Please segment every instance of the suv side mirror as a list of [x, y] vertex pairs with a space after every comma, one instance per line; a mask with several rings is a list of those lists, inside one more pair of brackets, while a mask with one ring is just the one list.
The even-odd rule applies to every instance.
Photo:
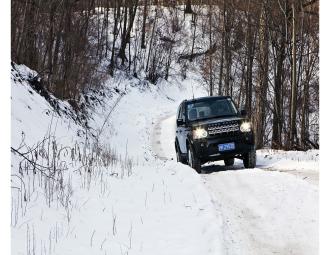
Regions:
[[177, 126], [181, 126], [185, 124], [184, 123], [183, 119], [179, 118], [181, 119], [177, 119]]
[[245, 109], [241, 109], [240, 113], [242, 117], [243, 116], [247, 116], [247, 111]]

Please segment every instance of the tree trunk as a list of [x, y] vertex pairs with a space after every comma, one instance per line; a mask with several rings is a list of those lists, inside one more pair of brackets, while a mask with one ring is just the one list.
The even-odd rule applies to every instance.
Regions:
[[266, 16], [265, 7], [261, 12], [260, 20], [259, 37], [259, 50], [260, 54], [259, 61], [259, 81], [256, 87], [256, 113], [252, 116], [254, 116], [255, 138], [256, 147], [259, 149], [263, 147], [263, 139], [265, 127], [265, 111], [267, 99], [268, 71], [268, 34], [266, 20]]
[[186, 3], [184, 13], [187, 14], [192, 14], [193, 13], [191, 4], [191, 0], [186, 0]]
[[144, 0], [143, 18], [142, 26], [141, 47], [143, 49], [147, 48], [146, 47], [145, 42], [146, 33], [145, 31], [146, 27], [147, 11], [147, 0]]
[[125, 7], [124, 26], [123, 34], [122, 38], [121, 45], [119, 53], [119, 56], [122, 60], [122, 65], [127, 60], [126, 53], [125, 55], [126, 45], [129, 43], [130, 39], [130, 35], [134, 22], [136, 12], [137, 8], [138, 1], [136, 0], [135, 0], [129, 8], [128, 11], [129, 13], [128, 27], [126, 27], [127, 19], [127, 7]]
[[[212, 57], [213, 53], [211, 51], [209, 54], [209, 82], [210, 96], [213, 96], [213, 77], [212, 70], [213, 72], [212, 61]], [[211, 4], [209, 7], [209, 40], [210, 50], [212, 47], [212, 13]]]
[[272, 140], [272, 146], [271, 144], [272, 149], [282, 149], [282, 128], [283, 124], [282, 117], [282, 107], [283, 103], [282, 94], [283, 67], [284, 62], [285, 58], [285, 27], [286, 26], [282, 25], [282, 31], [281, 36], [282, 34], [280, 45], [277, 51], [277, 59], [275, 75], [274, 88], [274, 110], [273, 117]]
[[292, 56], [292, 61], [291, 92], [290, 117], [289, 142], [290, 143], [290, 149], [292, 149], [295, 145], [295, 141], [297, 133], [296, 126], [296, 122], [297, 100], [297, 93], [296, 72], [296, 21], [295, 12], [296, 12], [294, 3], [292, 3]]
[[152, 47], [152, 45], [154, 37], [155, 30], [157, 19], [158, 9], [156, 9], [155, 14], [154, 22], [152, 30], [151, 38], [150, 39], [149, 50], [148, 54], [146, 67], [145, 72], [148, 72], [149, 67], [149, 63]]
[[251, 116], [252, 108], [252, 93], [253, 79], [252, 81], [253, 69], [254, 51], [253, 49], [254, 45], [252, 32], [251, 25], [251, 18], [249, 13], [248, 15], [248, 19], [247, 40], [247, 57], [246, 84], [246, 93], [245, 108], [247, 112], [249, 117]]
[[191, 56], [189, 60], [190, 60], [191, 63], [193, 59], [194, 48], [195, 46], [196, 33], [197, 21], [197, 15], [194, 15], [194, 23], [193, 21], [194, 29], [192, 43]]
[[116, 40], [118, 36], [118, 22], [120, 18], [121, 10], [120, 10], [121, 8], [118, 2], [118, 0], [116, 0], [115, 3], [114, 12], [113, 10], [114, 17], [114, 21], [113, 36], [112, 49], [110, 62], [109, 67], [109, 72], [112, 77], [114, 75], [115, 59], [115, 46]]

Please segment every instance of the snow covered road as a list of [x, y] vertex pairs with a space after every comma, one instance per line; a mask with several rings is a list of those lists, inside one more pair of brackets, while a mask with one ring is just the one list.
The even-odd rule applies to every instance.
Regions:
[[[238, 254], [295, 254], [303, 255], [318, 254], [318, 151], [300, 152], [289, 152], [264, 150], [258, 152], [258, 169], [245, 170], [240, 160], [236, 160], [234, 167], [227, 168], [220, 162], [205, 165], [202, 170], [201, 178], [213, 198], [212, 202], [216, 209], [219, 219], [223, 224], [223, 241], [227, 254], [233, 255]], [[154, 152], [162, 159], [175, 159], [174, 143], [175, 129], [175, 116], [161, 116], [156, 126], [152, 142]], [[178, 167], [183, 166], [178, 163]]]

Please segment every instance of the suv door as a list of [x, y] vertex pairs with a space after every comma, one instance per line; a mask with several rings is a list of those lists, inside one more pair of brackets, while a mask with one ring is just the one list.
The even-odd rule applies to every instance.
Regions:
[[178, 117], [177, 115], [177, 120], [180, 119], [184, 120], [182, 125], [177, 125], [176, 133], [181, 153], [185, 153], [187, 152], [186, 147], [186, 136], [187, 134], [185, 122], [185, 105], [186, 104], [182, 103], [179, 108]]
[[181, 145], [181, 136], [182, 132], [181, 127], [178, 123], [178, 120], [181, 119], [181, 114], [182, 104], [180, 104], [179, 108], [178, 106], [178, 111], [176, 121], [176, 137], [178, 144], [179, 147], [181, 152], [182, 152]]

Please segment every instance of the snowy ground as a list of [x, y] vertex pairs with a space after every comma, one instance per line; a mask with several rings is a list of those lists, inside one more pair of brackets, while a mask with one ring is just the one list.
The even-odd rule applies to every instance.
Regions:
[[[200, 82], [192, 75], [185, 81], [173, 78], [156, 86], [148, 84], [141, 85], [141, 81], [134, 79], [108, 80], [112, 87], [116, 83], [123, 96], [117, 94], [102, 98], [103, 104], [97, 104], [91, 112], [92, 119], [89, 124], [93, 133], [98, 135], [99, 145], [104, 156], [95, 155], [93, 144], [95, 137], [65, 115], [56, 114], [46, 100], [30, 88], [24, 79], [31, 71], [23, 66], [17, 66], [12, 78], [12, 147], [23, 152], [37, 147], [36, 152], [24, 154], [42, 165], [50, 165], [61, 178], [59, 183], [50, 181], [37, 171], [33, 175], [33, 168], [16, 153], [12, 152], [12, 254], [187, 254], [191, 255], [210, 254], [318, 254], [318, 151], [300, 152], [286, 152], [265, 150], [258, 152], [258, 169], [244, 170], [240, 161], [233, 169], [225, 168], [221, 163], [205, 165], [201, 176], [187, 166], [176, 163], [174, 152], [175, 112], [179, 102], [185, 98], [191, 98], [193, 87], [195, 97], [206, 93], [194, 87]], [[83, 159], [90, 159], [91, 155], [97, 159], [97, 164], [89, 166]], [[71, 110], [68, 102], [60, 102], [60, 109]], [[114, 109], [114, 102], [118, 102]]]
[[[103, 103], [95, 106], [91, 113], [92, 118], [89, 123], [92, 133], [98, 135], [99, 146], [102, 150], [101, 156], [96, 155], [93, 144], [95, 137], [63, 113], [57, 115], [45, 99], [30, 88], [26, 78], [34, 72], [23, 66], [16, 66], [12, 73], [12, 147], [41, 166], [47, 166], [44, 171], [56, 179], [46, 178], [45, 173], [39, 170], [33, 171], [34, 166], [16, 152], [12, 150], [12, 254], [184, 254], [221, 254], [223, 250], [222, 222], [218, 220], [215, 209], [210, 196], [198, 175], [187, 166], [182, 166], [171, 160], [160, 160], [152, 151], [152, 134], [155, 129], [158, 118], [174, 111], [179, 101], [192, 95], [191, 84], [197, 82], [193, 80], [182, 82], [179, 88], [175, 80], [171, 83], [164, 82], [158, 86], [145, 84], [144, 89], [139, 80], [109, 80], [109, 85], [117, 84], [123, 96], [115, 95], [103, 98]], [[70, 104], [59, 101], [60, 108], [70, 112]], [[96, 158], [97, 164], [88, 165], [92, 157]], [[113, 110], [114, 101], [119, 102]], [[199, 91], [194, 91], [196, 97]]]
[[[212, 196], [212, 201], [217, 211], [218, 218], [223, 224], [222, 230], [224, 241], [225, 254], [300, 254], [318, 254], [318, 151], [298, 152], [289, 152], [269, 150], [262, 150], [257, 152], [257, 168], [250, 170], [245, 170], [241, 160], [237, 160], [234, 167], [225, 167], [222, 162], [206, 164], [203, 168], [201, 177], [205, 185]], [[160, 142], [155, 144], [154, 149], [161, 159], [167, 159], [175, 158], [174, 144], [175, 128], [175, 114], [166, 118], [161, 119], [159, 124], [161, 131], [155, 133], [155, 140]], [[183, 164], [178, 164], [179, 168]]]

